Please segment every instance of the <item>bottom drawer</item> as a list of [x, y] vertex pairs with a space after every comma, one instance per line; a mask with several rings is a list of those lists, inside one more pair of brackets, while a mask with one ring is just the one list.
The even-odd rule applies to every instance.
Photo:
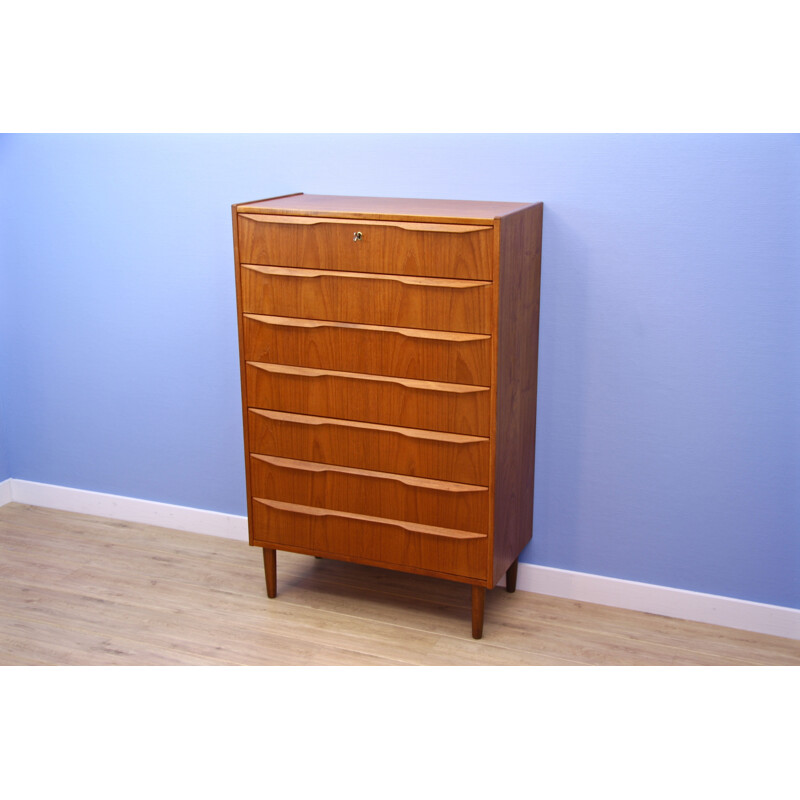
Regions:
[[484, 534], [446, 529], [276, 501], [253, 498], [252, 544], [278, 549], [282, 548], [374, 565], [453, 577], [486, 580], [488, 540]]

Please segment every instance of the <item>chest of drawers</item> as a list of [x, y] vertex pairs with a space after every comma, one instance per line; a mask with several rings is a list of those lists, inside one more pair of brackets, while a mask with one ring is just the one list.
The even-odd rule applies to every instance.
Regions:
[[283, 550], [438, 577], [472, 586], [472, 634], [482, 636], [485, 592], [506, 575], [506, 590], [514, 591], [518, 555], [531, 538], [533, 492], [542, 204], [348, 197], [299, 194], [234, 205], [233, 216], [250, 545], [263, 548], [267, 595], [276, 597], [276, 551]]

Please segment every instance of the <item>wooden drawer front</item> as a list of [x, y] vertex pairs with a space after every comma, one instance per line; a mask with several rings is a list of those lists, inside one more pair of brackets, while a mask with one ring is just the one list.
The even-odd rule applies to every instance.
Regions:
[[270, 454], [287, 458], [353, 467], [484, 486], [489, 484], [489, 439], [479, 437], [366, 423], [266, 410], [249, 409], [249, 445], [253, 452]]
[[247, 314], [243, 319], [245, 360], [355, 372], [488, 386], [490, 382], [491, 338], [485, 334], [460, 333], [356, 324]]
[[486, 578], [488, 541], [485, 535], [380, 518], [261, 499], [254, 497], [252, 525], [253, 545], [294, 550], [398, 568], [406, 568], [481, 580]]
[[439, 481], [423, 478], [294, 460], [252, 453], [250, 461], [251, 491], [254, 496], [297, 504], [350, 512], [441, 527], [484, 533], [488, 533], [489, 493], [486, 487]]
[[277, 267], [260, 267], [243, 264], [241, 272], [242, 298], [242, 312], [247, 313], [401, 327], [487, 334], [491, 333], [491, 282], [385, 276]]
[[441, 383], [294, 367], [249, 361], [246, 366], [247, 405], [253, 407], [416, 428], [421, 428], [488, 437], [490, 426], [490, 393], [489, 388], [450, 383]]
[[[470, 278], [492, 280], [493, 227], [471, 225], [405, 222], [380, 222], [365, 220], [335, 220], [322, 218], [269, 216], [240, 214], [238, 218], [240, 262], [265, 265], [376, 272], [408, 275]], [[361, 232], [361, 239], [354, 241], [356, 232]]]

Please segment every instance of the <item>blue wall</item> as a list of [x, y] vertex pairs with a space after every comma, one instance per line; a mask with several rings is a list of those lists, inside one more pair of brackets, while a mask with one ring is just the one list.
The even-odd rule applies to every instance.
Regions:
[[532, 201], [545, 202], [534, 540], [522, 559], [534, 563], [783, 605], [800, 606], [800, 469], [800, 137], [786, 135], [16, 135], [0, 137], [0, 169], [5, 217], [1, 286], [9, 298], [0, 347], [13, 341], [1, 374], [0, 411], [6, 410], [6, 471], [18, 478], [240, 514], [245, 506], [230, 208], [236, 202], [292, 192]]
[[0, 483], [12, 477], [8, 451], [8, 443], [10, 432], [8, 413], [11, 394], [10, 366], [12, 355], [12, 331], [16, 328], [11, 295], [12, 266], [9, 256], [10, 235], [11, 231], [9, 210], [13, 201], [9, 178], [10, 159], [6, 155], [7, 148], [11, 141], [11, 137], [0, 134]]

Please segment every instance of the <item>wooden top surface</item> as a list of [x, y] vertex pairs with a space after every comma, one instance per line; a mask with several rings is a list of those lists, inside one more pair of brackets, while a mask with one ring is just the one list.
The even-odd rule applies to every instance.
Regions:
[[505, 216], [534, 204], [528, 203], [398, 198], [318, 195], [300, 193], [292, 195], [236, 205], [237, 212], [332, 217], [465, 223], [491, 223], [495, 218]]

